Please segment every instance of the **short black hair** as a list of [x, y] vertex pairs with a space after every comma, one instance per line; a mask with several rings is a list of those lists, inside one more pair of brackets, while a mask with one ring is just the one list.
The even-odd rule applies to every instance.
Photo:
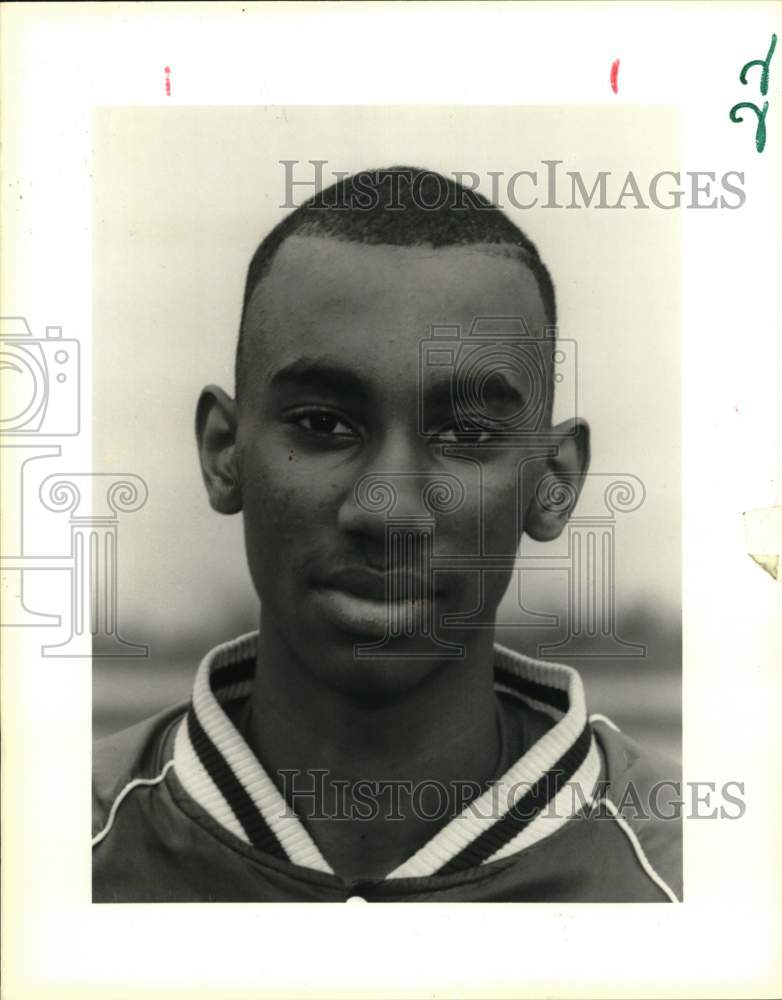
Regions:
[[285, 239], [292, 235], [330, 237], [339, 240], [367, 245], [386, 245], [408, 247], [429, 246], [433, 248], [490, 244], [506, 247], [511, 254], [530, 269], [537, 280], [548, 323], [556, 326], [556, 303], [553, 282], [532, 241], [499, 208], [476, 191], [434, 171], [419, 167], [395, 166], [363, 171], [340, 180], [309, 198], [278, 223], [258, 246], [248, 267], [235, 363], [235, 384], [238, 397], [242, 377], [246, 315], [253, 292], [269, 270], [275, 255]]

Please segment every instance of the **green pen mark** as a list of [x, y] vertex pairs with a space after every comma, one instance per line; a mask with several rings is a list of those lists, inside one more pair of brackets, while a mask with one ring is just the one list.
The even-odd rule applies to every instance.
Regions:
[[732, 122], [737, 123], [743, 122], [744, 118], [737, 113], [742, 109], [748, 109], [754, 111], [758, 118], [758, 123], [756, 129], [755, 144], [758, 152], [762, 153], [765, 147], [766, 139], [766, 133], [765, 118], [768, 107], [768, 101], [764, 101], [762, 112], [755, 104], [748, 102], [739, 103], [732, 107], [730, 111], [730, 118]]
[[762, 67], [760, 86], [760, 91], [762, 96], [766, 96], [768, 89], [768, 80], [771, 60], [777, 43], [777, 34], [772, 34], [771, 43], [765, 60], [754, 60], [746, 63], [742, 69], [740, 75], [740, 82], [745, 85], [747, 84], [746, 74], [751, 67], [758, 66]]
[[[729, 114], [730, 120], [735, 123], [742, 123], [745, 119], [739, 112], [744, 109], [753, 111], [757, 117], [757, 123], [755, 137], [756, 148], [759, 153], [763, 152], [766, 142], [766, 127], [765, 120], [768, 107], [768, 101], [764, 101], [762, 110], [755, 104], [751, 102], [739, 102], [731, 108]], [[765, 59], [748, 61], [742, 68], [739, 77], [741, 84], [748, 85], [747, 74], [752, 67], [761, 67], [760, 88], [761, 95], [765, 97], [768, 91], [768, 86], [771, 60], [776, 47], [777, 35], [773, 32], [771, 42]]]

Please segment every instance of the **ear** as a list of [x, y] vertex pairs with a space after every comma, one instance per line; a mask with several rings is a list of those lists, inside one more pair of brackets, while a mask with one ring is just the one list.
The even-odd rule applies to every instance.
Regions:
[[543, 471], [536, 482], [534, 492], [529, 502], [523, 527], [526, 534], [537, 541], [551, 541], [560, 535], [578, 499], [588, 470], [590, 459], [590, 435], [588, 423], [581, 420], [568, 420], [553, 428], [554, 443], [557, 447], [555, 456], [546, 459]]
[[217, 386], [210, 385], [203, 389], [199, 398], [196, 414], [196, 432], [201, 468], [211, 507], [219, 513], [234, 514], [242, 510], [241, 487], [236, 456], [237, 410], [236, 402]]

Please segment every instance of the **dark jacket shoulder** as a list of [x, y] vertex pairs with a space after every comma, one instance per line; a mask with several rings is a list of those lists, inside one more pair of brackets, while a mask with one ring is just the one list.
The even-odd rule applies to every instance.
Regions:
[[95, 742], [93, 746], [93, 836], [105, 826], [113, 803], [129, 783], [138, 779], [149, 780], [158, 776], [170, 757], [171, 736], [178, 722], [184, 715], [187, 709], [187, 705], [179, 705], [163, 711], [133, 726]]
[[648, 863], [681, 900], [682, 896], [682, 799], [681, 764], [657, 751], [644, 748], [607, 721], [598, 717], [592, 720], [592, 727], [605, 760], [605, 773], [602, 789], [603, 797], [609, 800], [614, 818], [636, 839]]

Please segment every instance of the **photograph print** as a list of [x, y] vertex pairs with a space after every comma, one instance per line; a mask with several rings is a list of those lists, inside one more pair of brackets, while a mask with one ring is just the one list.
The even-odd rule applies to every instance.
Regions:
[[[118, 519], [106, 585], [114, 596], [112, 619], [93, 632], [93, 902], [674, 902], [682, 900], [681, 666], [680, 437], [681, 213], [705, 197], [702, 179], [681, 172], [675, 108], [595, 107], [107, 107], [94, 110], [92, 407], [94, 467], [126, 471], [142, 501]], [[744, 197], [736, 176], [714, 178], [708, 198], [729, 209]], [[94, 504], [105, 503], [106, 483], [94, 477]]]

